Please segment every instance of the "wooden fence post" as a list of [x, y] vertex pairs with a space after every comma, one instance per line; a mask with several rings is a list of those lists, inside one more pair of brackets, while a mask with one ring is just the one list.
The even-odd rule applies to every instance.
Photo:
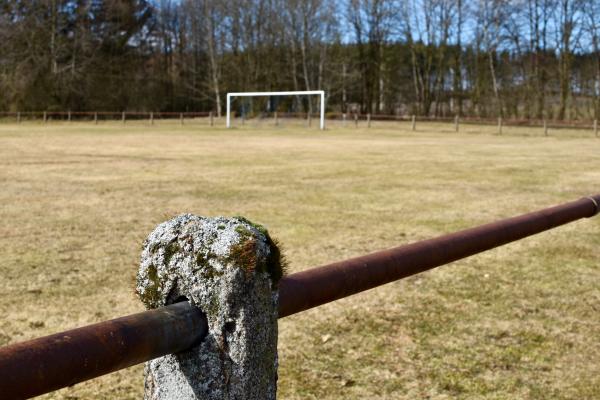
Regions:
[[122, 111], [122, 123], [125, 124], [126, 120], [126, 112], [124, 111]]
[[71, 122], [71, 112], [69, 109], [68, 114], [68, 122]]
[[355, 112], [354, 115], [354, 119], [356, 129], [358, 126], [358, 112]]
[[17, 112], [17, 123], [20, 124], [21, 122], [21, 113], [19, 112]]
[[459, 132], [459, 116], [458, 113], [455, 117], [454, 123], [455, 127], [455, 132]]
[[367, 115], [367, 127], [370, 128], [371, 126], [371, 115], [369, 112]]
[[[277, 385], [277, 339], [278, 297], [277, 281], [281, 276], [281, 265], [279, 251], [266, 232], [243, 218], [204, 218], [185, 213], [159, 225], [148, 237], [144, 246], [135, 290], [146, 307], [152, 309], [184, 298], [205, 312], [208, 323], [208, 332], [201, 345], [179, 354], [170, 354], [145, 363], [144, 399], [161, 400], [171, 399], [188, 400], [232, 400], [237, 399], [260, 400], [275, 400]], [[239, 250], [250, 248], [250, 252]], [[207, 255], [211, 257], [208, 264]]]
[[412, 118], [412, 131], [416, 131], [416, 117], [413, 113]]
[[98, 124], [98, 113], [96, 112], [94, 112], [94, 123], [97, 124]]
[[311, 127], [312, 123], [312, 117], [310, 111], [307, 114], [307, 123], [308, 127]]
[[150, 112], [150, 117], [149, 115], [150, 120], [150, 124], [153, 125], [154, 125], [154, 117], [153, 112]]
[[545, 119], [544, 117], [543, 122], [544, 136], [548, 136], [548, 129], [546, 117]]
[[279, 124], [278, 118], [278, 114], [276, 110], [274, 113], [274, 122], [275, 126], [278, 126]]
[[43, 113], [43, 122], [46, 123], [47, 123], [47, 113], [45, 110]]
[[346, 113], [342, 113], [342, 126], [345, 127], [346, 125]]
[[212, 111], [209, 112], [210, 125], [211, 127], [214, 126], [214, 115]]
[[501, 135], [502, 133], [502, 117], [498, 117], [498, 134]]
[[179, 113], [179, 124], [182, 125], [183, 125], [183, 113]]
[[593, 125], [594, 129], [594, 133], [597, 138], [598, 136], [598, 123], [597, 119], [594, 119], [594, 123]]

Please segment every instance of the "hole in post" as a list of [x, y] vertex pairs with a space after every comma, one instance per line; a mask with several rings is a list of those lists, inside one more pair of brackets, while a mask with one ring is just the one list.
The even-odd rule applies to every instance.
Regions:
[[172, 304], [177, 303], [183, 302], [185, 301], [189, 302], [188, 298], [184, 296], [178, 296], [172, 303]]
[[228, 321], [230, 322], [226, 322], [224, 326], [225, 331], [229, 333], [233, 333], [235, 329], [235, 321]]

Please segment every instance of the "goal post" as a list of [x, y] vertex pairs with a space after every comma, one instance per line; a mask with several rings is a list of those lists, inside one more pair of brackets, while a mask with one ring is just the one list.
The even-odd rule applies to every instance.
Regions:
[[325, 92], [322, 90], [312, 90], [310, 91], [286, 91], [264, 92], [235, 92], [227, 93], [226, 114], [226, 127], [231, 128], [231, 121], [230, 117], [231, 113], [231, 99], [234, 97], [254, 97], [263, 96], [261, 97], [270, 96], [286, 96], [309, 95], [320, 95], [320, 129], [325, 130]]

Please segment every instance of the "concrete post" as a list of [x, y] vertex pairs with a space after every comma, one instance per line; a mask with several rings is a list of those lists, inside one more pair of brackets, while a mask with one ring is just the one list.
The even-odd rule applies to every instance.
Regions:
[[412, 131], [415, 131], [416, 129], [416, 116], [414, 115], [412, 115]]
[[209, 332], [203, 341], [188, 351], [151, 360], [145, 364], [145, 400], [179, 399], [236, 400], [275, 400], [277, 376], [277, 335], [278, 297], [277, 282], [282, 275], [282, 264], [279, 250], [265, 229], [242, 218], [207, 218], [186, 214], [161, 224], [149, 235], [144, 244], [136, 288], [138, 295], [147, 308], [155, 308], [186, 299], [206, 313]]

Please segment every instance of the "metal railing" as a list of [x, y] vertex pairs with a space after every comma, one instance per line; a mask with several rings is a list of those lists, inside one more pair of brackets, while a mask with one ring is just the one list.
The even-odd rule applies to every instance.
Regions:
[[[206, 318], [200, 310], [185, 301], [168, 306], [0, 348], [0, 393], [3, 399], [27, 398], [68, 386], [158, 357], [188, 349], [200, 342], [207, 332]], [[426, 240], [322, 266], [286, 276], [279, 281], [279, 319], [424, 271], [584, 218], [592, 217], [600, 212], [600, 194], [575, 201]]]

